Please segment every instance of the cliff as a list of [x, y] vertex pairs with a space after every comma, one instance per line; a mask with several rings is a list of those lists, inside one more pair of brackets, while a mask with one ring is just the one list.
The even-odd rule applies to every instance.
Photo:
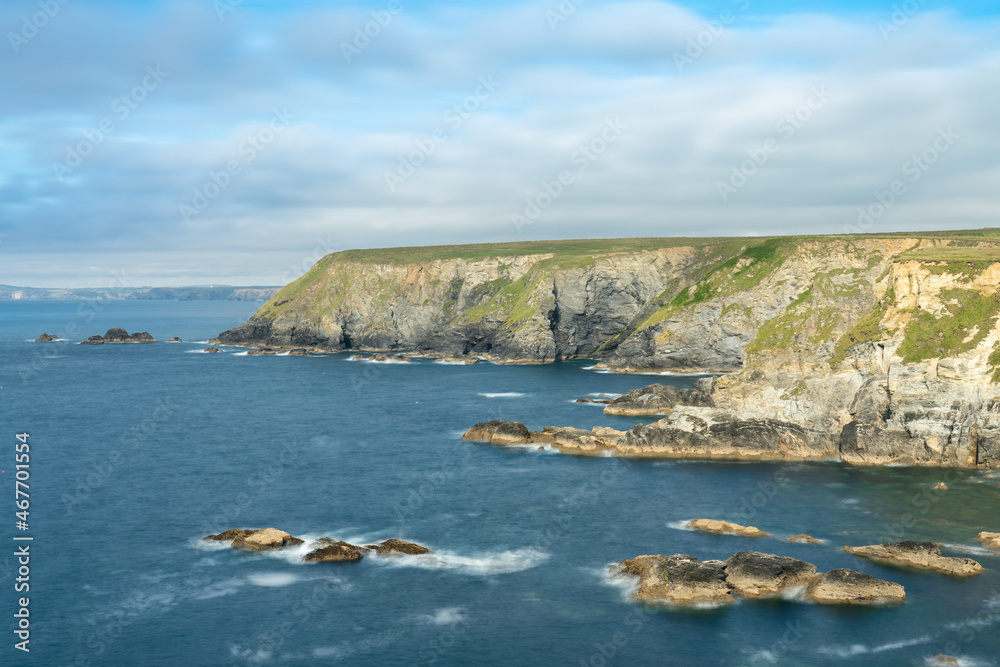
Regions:
[[780, 426], [794, 444], [790, 450], [820, 458], [836, 454], [848, 462], [1000, 467], [1000, 293], [1000, 231], [980, 231], [919, 234], [717, 239], [626, 239], [353, 251], [327, 255], [306, 274], [280, 291], [243, 325], [219, 335], [218, 342], [318, 349], [415, 350], [448, 356], [481, 355], [498, 361], [541, 362], [588, 357], [618, 371], [657, 370], [730, 373], [711, 385], [712, 407], [678, 406], [655, 430], [630, 437], [629, 454], [642, 454], [672, 433], [726, 432], [725, 421]]

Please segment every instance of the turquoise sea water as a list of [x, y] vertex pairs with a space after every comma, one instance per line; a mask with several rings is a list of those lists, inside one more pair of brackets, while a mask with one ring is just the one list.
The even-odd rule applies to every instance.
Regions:
[[[573, 399], [601, 392], [622, 393], [654, 378], [597, 373], [576, 362], [542, 366], [447, 366], [420, 359], [407, 366], [349, 362], [347, 354], [302, 358], [199, 353], [207, 339], [243, 321], [258, 304], [219, 302], [104, 302], [99, 313], [76, 301], [0, 302], [0, 469], [0, 542], [0, 612], [5, 617], [1, 665], [919, 665], [940, 652], [959, 656], [967, 665], [1000, 665], [1000, 555], [978, 551], [977, 532], [1000, 529], [1000, 476], [974, 471], [853, 467], [835, 463], [794, 464], [650, 461], [571, 457], [527, 448], [503, 448], [463, 442], [460, 434], [478, 420], [516, 419], [536, 430], [546, 425], [630, 427], [636, 419], [605, 416], [597, 406], [574, 404]], [[880, 608], [822, 607], [798, 601], [744, 602], [719, 610], [665, 611], [636, 606], [604, 573], [607, 564], [644, 553], [683, 553], [721, 560], [744, 548], [803, 558], [824, 570], [845, 566], [904, 584], [906, 604]], [[327, 535], [361, 545], [396, 536], [432, 547], [433, 558], [368, 558], [358, 563], [304, 564], [300, 552], [248, 554], [200, 542], [201, 536], [229, 528], [275, 526], [307, 540]], [[888, 538], [945, 541], [948, 555], [972, 555], [989, 571], [968, 581], [883, 567], [856, 559], [839, 548]], [[31, 535], [31, 654], [15, 650], [14, 535]], [[30, 432], [30, 531], [15, 529], [14, 478], [15, 433]], [[702, 517], [732, 520], [774, 532], [770, 538], [717, 537], [679, 529], [683, 520]], [[81, 346], [74, 343], [114, 326], [185, 340], [174, 344]], [[70, 343], [29, 343], [40, 334], [75, 331]], [[803, 532], [828, 541], [825, 545], [787, 544], [785, 537]], [[931, 491], [943, 479], [949, 491]]]

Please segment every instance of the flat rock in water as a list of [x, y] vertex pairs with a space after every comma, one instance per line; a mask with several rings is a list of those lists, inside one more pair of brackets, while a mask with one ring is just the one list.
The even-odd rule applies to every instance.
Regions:
[[752, 526], [743, 526], [739, 524], [723, 521], [707, 519], [693, 519], [686, 524], [688, 528], [696, 530], [718, 534], [727, 534], [751, 537], [758, 537], [767, 536], [771, 534]]
[[648, 602], [658, 602], [681, 606], [729, 604], [734, 600], [725, 580], [725, 564], [721, 561], [702, 561], [690, 555], [675, 554], [671, 556], [657, 555], [645, 555], [625, 560], [618, 564], [617, 574], [639, 576], [639, 583], [634, 595], [636, 599]]
[[203, 352], [208, 353], [218, 353], [220, 352], [219, 348], [215, 347], [204, 348]]
[[532, 442], [532, 435], [522, 423], [518, 422], [498, 420], [475, 424], [463, 435], [463, 439], [498, 444], [528, 444]]
[[34, 340], [37, 342], [50, 342], [59, 340], [58, 336], [44, 333]]
[[1000, 533], [983, 531], [978, 534], [977, 538], [985, 547], [993, 549], [1000, 549]]
[[[259, 530], [243, 530], [234, 535], [232, 546], [238, 549], [249, 551], [264, 551], [303, 544], [304, 541], [276, 528], [267, 528]], [[219, 535], [231, 534], [235, 531], [227, 531]], [[220, 539], [219, 536], [213, 536], [213, 539]]]
[[787, 539], [788, 542], [802, 543], [815, 544], [823, 544], [822, 540], [820, 540], [806, 534], [801, 534], [799, 535], [792, 536]]
[[730, 557], [725, 564], [726, 581], [733, 592], [743, 597], [754, 598], [775, 597], [792, 588], [807, 586], [816, 573], [815, 565], [793, 558], [750, 551], [741, 551]]
[[366, 548], [376, 551], [380, 555], [417, 555], [430, 553], [430, 549], [417, 544], [393, 538], [374, 545], [366, 545]]
[[342, 541], [334, 542], [329, 538], [322, 538], [316, 542], [325, 545], [308, 553], [303, 559], [310, 562], [343, 562], [360, 560], [364, 557], [359, 547]]
[[832, 604], [876, 604], [885, 602], [906, 600], [903, 586], [848, 569], [841, 568], [817, 575], [810, 583], [806, 591], [806, 598], [817, 603]]
[[252, 349], [247, 352], [247, 356], [255, 356], [274, 355], [277, 353], [273, 350], [269, 349]]
[[653, 384], [629, 392], [611, 401], [604, 410], [606, 414], [624, 416], [660, 416], [670, 414], [676, 405], [686, 405], [711, 407], [711, 397], [698, 389], [689, 389], [681, 388], [671, 385]]
[[978, 575], [986, 570], [980, 564], [971, 558], [942, 556], [938, 545], [930, 542], [921, 542], [906, 541], [902, 542], [854, 547], [844, 546], [844, 550], [857, 556], [888, 565], [906, 567], [963, 577]]

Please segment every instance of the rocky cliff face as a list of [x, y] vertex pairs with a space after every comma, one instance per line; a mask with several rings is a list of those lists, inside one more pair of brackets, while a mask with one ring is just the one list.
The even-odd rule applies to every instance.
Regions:
[[[1000, 467], [1000, 239], [986, 231], [953, 235], [699, 240], [618, 245], [604, 253], [590, 242], [569, 242], [546, 251], [503, 254], [453, 252], [451, 257], [394, 258], [355, 252], [331, 254], [265, 304], [247, 323], [220, 335], [217, 342], [317, 349], [418, 350], [449, 356], [478, 355], [504, 362], [541, 362], [592, 356], [613, 371], [658, 370], [725, 372], [711, 387], [711, 408], [680, 405], [653, 430], [632, 434], [629, 446], [643, 452], [665, 444], [682, 449], [707, 438], [736, 448], [762, 437], [780, 450], [814, 458], [837, 456], [848, 462]], [[581, 253], [571, 244], [591, 244]]]

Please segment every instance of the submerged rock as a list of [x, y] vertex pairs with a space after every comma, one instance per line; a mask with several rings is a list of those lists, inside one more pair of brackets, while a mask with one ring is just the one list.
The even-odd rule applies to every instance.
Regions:
[[939, 545], [929, 542], [921, 542], [905, 541], [903, 542], [854, 547], [844, 545], [844, 550], [857, 556], [888, 565], [907, 567], [963, 577], [978, 575], [985, 571], [981, 564], [970, 558], [941, 556]]
[[977, 538], [985, 547], [993, 549], [1000, 549], [1000, 533], [983, 531], [978, 534]]
[[604, 410], [605, 414], [625, 416], [644, 416], [669, 415], [677, 404], [708, 407], [712, 405], [710, 395], [696, 388], [689, 389], [681, 388], [672, 385], [652, 384], [647, 386], [633, 390], [611, 401]]
[[59, 337], [56, 335], [52, 335], [44, 333], [34, 340], [37, 342], [47, 342], [58, 341]]
[[342, 541], [334, 542], [329, 538], [320, 538], [313, 546], [320, 544], [324, 545], [306, 554], [304, 560], [310, 562], [338, 562], [357, 561], [362, 559], [363, 555], [360, 548], [354, 545]]
[[589, 404], [609, 404], [613, 401], [610, 399], [604, 399], [584, 398], [580, 398], [575, 400], [576, 403]]
[[210, 353], [218, 353], [220, 352], [219, 348], [215, 347], [204, 348], [203, 352]]
[[392, 555], [396, 554], [409, 555], [418, 555], [430, 553], [432, 550], [417, 544], [393, 538], [374, 545], [366, 545], [365, 548], [373, 550], [380, 555]]
[[474, 357], [444, 357], [435, 359], [435, 363], [449, 364], [467, 364], [469, 365], [479, 363], [479, 359]]
[[686, 526], [691, 529], [718, 534], [727, 534], [751, 537], [759, 537], [771, 535], [771, 533], [766, 532], [752, 526], [743, 526], [739, 524], [723, 521], [707, 519], [695, 519], [688, 522]]
[[807, 587], [806, 598], [817, 603], [830, 604], [875, 604], [892, 601], [905, 601], [905, 591], [903, 586], [848, 569], [840, 568], [816, 575]]
[[471, 428], [463, 435], [463, 439], [498, 444], [528, 444], [532, 442], [532, 435], [522, 423], [502, 420], [494, 420], [488, 422], [478, 423]]
[[945, 654], [939, 654], [929, 659], [927, 664], [933, 667], [938, 667], [957, 666], [962, 664], [956, 657]]
[[269, 349], [254, 349], [248, 351], [246, 355], [251, 356], [275, 355], [277, 353], [273, 350]]
[[726, 562], [725, 570], [727, 583], [733, 592], [743, 597], [754, 598], [775, 597], [792, 588], [807, 586], [816, 573], [816, 566], [798, 559], [750, 551], [741, 551], [730, 557]]
[[823, 541], [815, 538], [806, 534], [801, 534], [799, 535], [792, 536], [787, 539], [788, 542], [802, 543], [815, 544], [822, 544]]

